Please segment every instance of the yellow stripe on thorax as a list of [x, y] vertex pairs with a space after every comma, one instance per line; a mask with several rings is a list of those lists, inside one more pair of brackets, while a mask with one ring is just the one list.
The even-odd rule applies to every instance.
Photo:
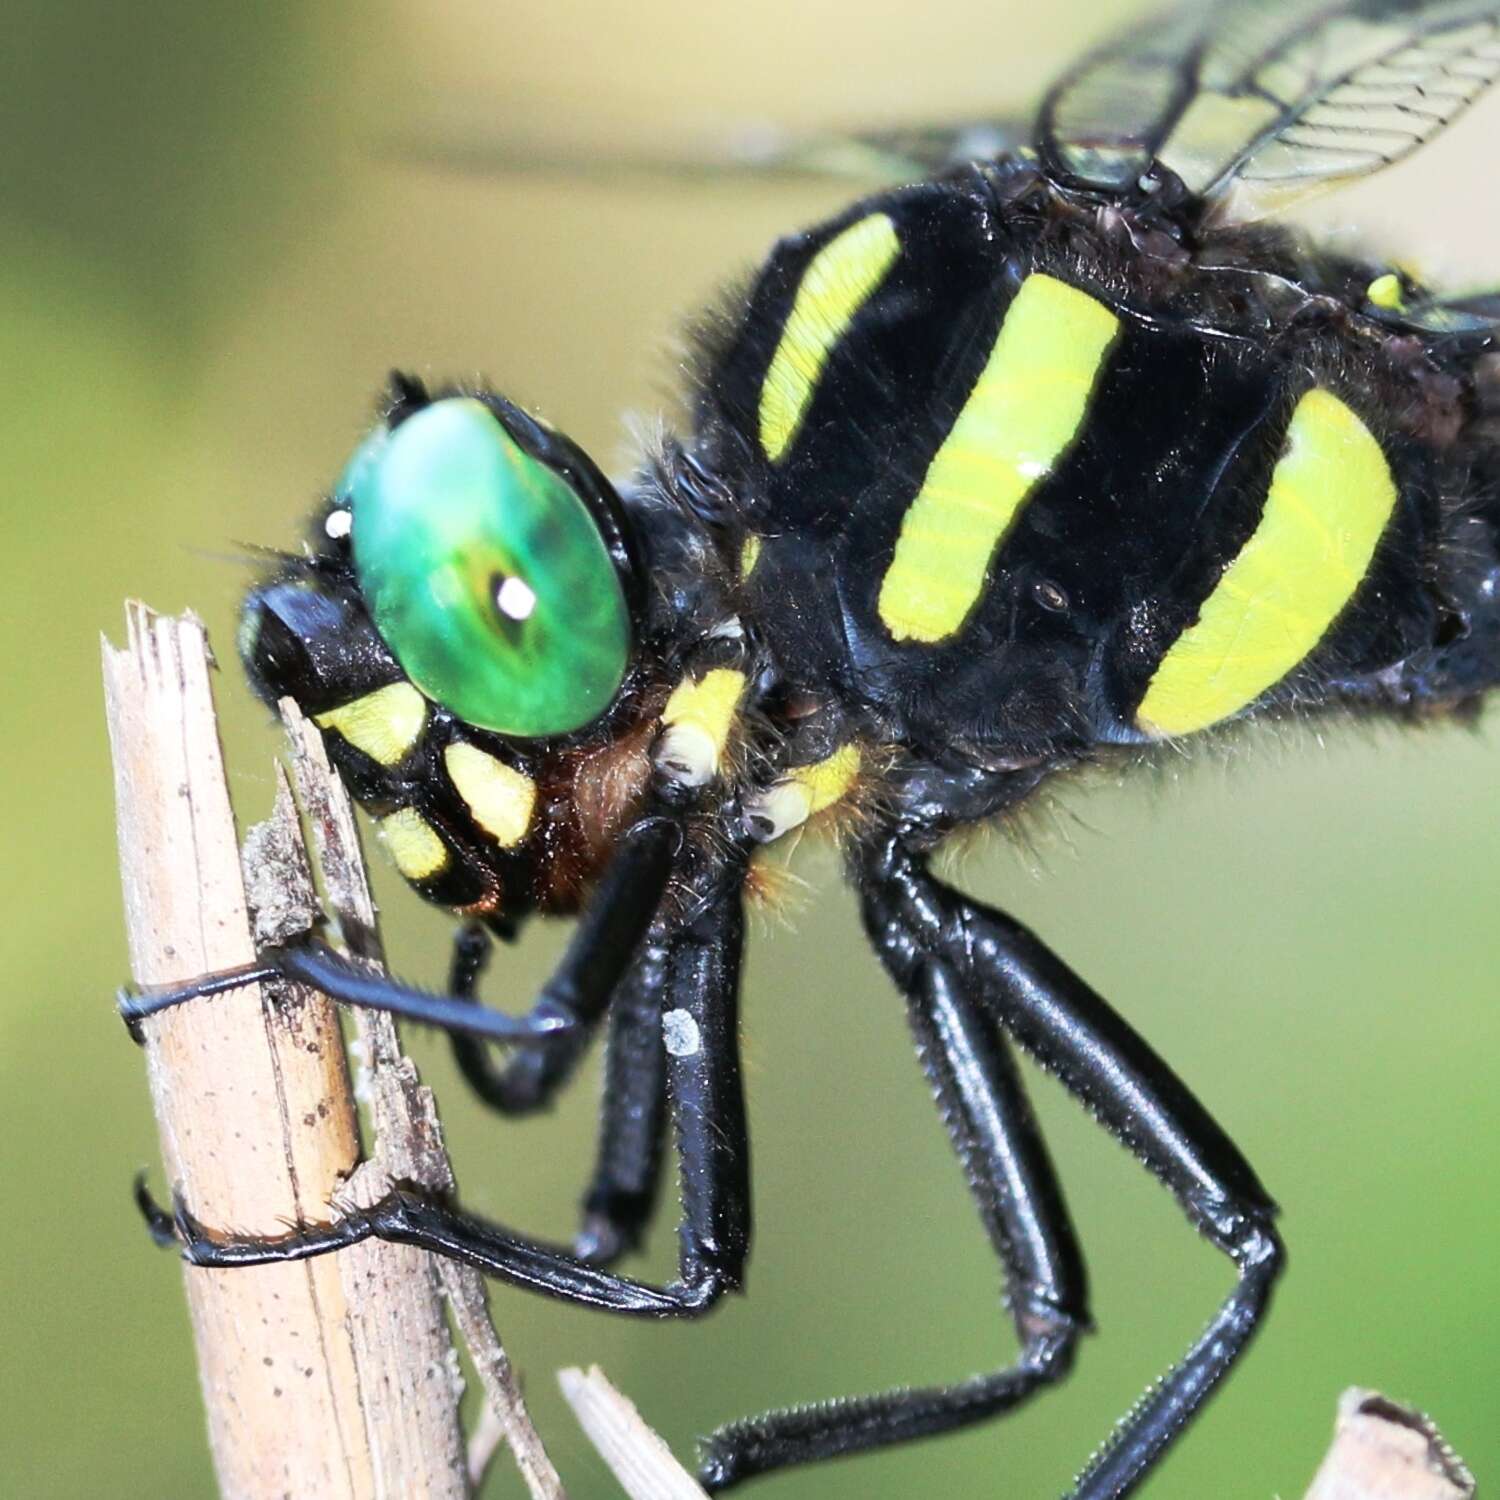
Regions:
[[1050, 473], [1076, 437], [1120, 322], [1114, 313], [1091, 296], [1045, 274], [1031, 274], [1015, 294], [987, 362], [956, 421], [929, 466], [920, 490], [907, 511], [879, 594], [878, 614], [894, 639], [933, 643], [957, 631], [979, 598], [994, 550], [1033, 490]]
[[1138, 727], [1156, 736], [1181, 735], [1208, 727], [1242, 709], [1289, 673], [1313, 650], [1362, 582], [1397, 498], [1395, 482], [1380, 444], [1351, 409], [1329, 391], [1314, 388], [1300, 399], [1288, 428], [1286, 449], [1274, 468], [1260, 523], [1201, 608], [1197, 622], [1182, 633], [1159, 664], [1136, 714]]
[[1405, 296], [1400, 276], [1393, 272], [1378, 276], [1369, 283], [1366, 289], [1366, 297], [1370, 304], [1385, 310], [1400, 311], [1405, 310]]
[[883, 213], [864, 218], [837, 235], [817, 252], [806, 269], [761, 390], [759, 412], [761, 443], [771, 461], [780, 460], [799, 430], [830, 353], [862, 307], [878, 287], [899, 254], [900, 244], [893, 221]]
[[403, 681], [391, 684], [334, 709], [315, 716], [315, 722], [319, 727], [337, 730], [348, 743], [381, 765], [394, 766], [414, 747], [424, 727], [427, 713], [426, 700], [412, 684]]

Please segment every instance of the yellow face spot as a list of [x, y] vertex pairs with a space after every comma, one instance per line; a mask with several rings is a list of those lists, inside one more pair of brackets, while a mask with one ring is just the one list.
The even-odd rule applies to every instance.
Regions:
[[428, 822], [413, 808], [402, 808], [376, 822], [377, 833], [400, 873], [409, 881], [422, 881], [441, 873], [448, 863], [448, 851], [441, 838]]
[[845, 229], [815, 254], [804, 274], [761, 391], [759, 410], [761, 443], [773, 463], [783, 456], [799, 430], [829, 356], [862, 307], [879, 286], [900, 252], [900, 244], [893, 221], [886, 214], [874, 214]]
[[762, 543], [760, 537], [752, 534], [746, 538], [741, 552], [739, 564], [739, 574], [741, 582], [747, 579], [753, 571], [760, 556]]
[[988, 360], [950, 432], [930, 464], [920, 490], [906, 512], [878, 600], [878, 614], [894, 639], [934, 643], [956, 633], [981, 595], [993, 553], [1033, 490], [1049, 475], [1075, 439], [1119, 328], [1119, 319], [1095, 298], [1040, 272], [1028, 277], [1014, 296]]
[[393, 766], [405, 757], [417, 742], [426, 724], [427, 704], [421, 693], [407, 681], [395, 683], [315, 717], [316, 724], [323, 728], [336, 730], [351, 745], [383, 766]]
[[537, 797], [536, 785], [529, 776], [470, 744], [453, 742], [444, 749], [444, 762], [449, 776], [477, 824], [496, 839], [502, 847], [513, 847], [523, 841], [531, 824]]
[[1232, 716], [1286, 676], [1313, 650], [1361, 584], [1397, 499], [1396, 486], [1381, 446], [1355, 413], [1332, 393], [1314, 388], [1300, 399], [1288, 428], [1286, 449], [1274, 469], [1260, 523], [1202, 606], [1196, 623], [1183, 632], [1161, 661], [1136, 712], [1138, 728], [1157, 737], [1188, 734]]
[[712, 669], [700, 679], [685, 678], [672, 692], [660, 718], [664, 729], [655, 754], [657, 763], [686, 785], [702, 785], [717, 775], [746, 681], [745, 674], [734, 669]]

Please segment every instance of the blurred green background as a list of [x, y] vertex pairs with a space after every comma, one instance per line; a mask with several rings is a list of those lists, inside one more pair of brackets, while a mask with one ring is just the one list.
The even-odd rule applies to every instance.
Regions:
[[[199, 1496], [212, 1491], [178, 1268], [149, 1248], [127, 1199], [131, 1172], [157, 1157], [141, 1061], [111, 1014], [110, 992], [126, 971], [97, 663], [98, 632], [119, 635], [123, 597], [201, 611], [226, 656], [244, 575], [235, 542], [287, 543], [359, 434], [387, 368], [490, 378], [614, 462], [628, 453], [624, 416], [655, 412], [674, 384], [674, 328], [778, 234], [839, 204], [840, 187], [483, 176], [404, 163], [386, 144], [414, 132], [522, 128], [607, 139], [759, 120], [876, 122], [1018, 105], [1125, 5], [764, 1], [744, 8], [662, 0], [637, 4], [209, 7], [166, 0], [145, 8], [11, 0], [0, 70], [0, 346], [8, 750], [0, 1057], [10, 1210], [4, 1216], [0, 1484], [13, 1495]], [[961, 878], [1035, 924], [1164, 1050], [1241, 1142], [1283, 1205], [1293, 1266], [1268, 1329], [1240, 1374], [1146, 1491], [1150, 1497], [1300, 1495], [1322, 1451], [1339, 1389], [1368, 1383], [1432, 1409], [1480, 1475], [1500, 1476], [1500, 1163], [1496, 735], [1480, 731], [1255, 733], [1160, 777], [1069, 785], [1023, 847], [996, 838], [963, 858]], [[987, 1252], [908, 1046], [900, 1004], [863, 951], [831, 858], [811, 854], [794, 923], [758, 923], [749, 960], [746, 1051], [756, 1148], [758, 1237], [748, 1294], [697, 1327], [634, 1326], [501, 1289], [496, 1316], [574, 1497], [617, 1493], [554, 1392], [555, 1366], [598, 1360], [680, 1450], [718, 1421], [775, 1404], [969, 1372], [1012, 1349]], [[1169, 1200], [1048, 1083], [1036, 1090], [1091, 1261], [1098, 1328], [1070, 1384], [1012, 1420], [938, 1443], [763, 1482], [767, 1496], [1056, 1495], [1132, 1398], [1194, 1335], [1229, 1281], [1227, 1267], [1182, 1226]], [[1500, 100], [1491, 100], [1412, 164], [1318, 208], [1321, 227], [1357, 227], [1461, 277], [1495, 275], [1500, 203], [1490, 190]], [[567, 1233], [591, 1149], [592, 1071], [553, 1118], [497, 1124], [465, 1099], [439, 1042], [419, 1036], [414, 1049], [440, 1096], [468, 1202], [555, 1235]], [[225, 735], [242, 817], [267, 808], [276, 735], [230, 665], [220, 682]], [[389, 946], [405, 972], [435, 979], [446, 927], [382, 870]], [[537, 982], [558, 934], [535, 933], [501, 981], [509, 998]], [[522, 1494], [503, 1456], [485, 1493]], [[666, 1268], [673, 1235], [661, 1225], [650, 1263]]]

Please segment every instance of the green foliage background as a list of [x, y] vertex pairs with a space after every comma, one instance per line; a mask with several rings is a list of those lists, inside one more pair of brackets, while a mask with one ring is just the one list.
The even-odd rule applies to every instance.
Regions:
[[[392, 146], [416, 133], [518, 128], [608, 140], [757, 119], [858, 122], [1018, 105], [1115, 12], [1073, 0], [1037, 8], [972, 0], [643, 4], [205, 7], [166, 0], [146, 8], [12, 0], [0, 68], [0, 332], [6, 752], [0, 1011], [0, 1105], [10, 1204], [1, 1228], [0, 1485], [25, 1496], [204, 1495], [212, 1486], [177, 1268], [149, 1249], [127, 1200], [131, 1172], [157, 1157], [141, 1062], [110, 1013], [125, 961], [97, 671], [97, 632], [119, 633], [123, 596], [203, 613], [226, 657], [244, 574], [236, 542], [286, 544], [358, 435], [387, 367], [492, 379], [613, 461], [628, 450], [621, 414], [656, 412], [673, 379], [672, 329], [784, 230], [837, 206], [838, 187], [470, 174], [415, 165]], [[1229, 756], [1200, 756], [1160, 777], [1073, 785], [1032, 822], [1030, 847], [994, 840], [964, 858], [961, 878], [1036, 924], [1166, 1052], [1241, 1141], [1282, 1203], [1293, 1266], [1271, 1323], [1244, 1370], [1146, 1492], [1150, 1497], [1299, 1495], [1323, 1446], [1338, 1390], [1369, 1383], [1431, 1408], [1481, 1475], [1500, 1476], [1500, 1129], [1495, 734], [1355, 731], [1244, 734]], [[831, 858], [812, 856], [794, 924], [762, 922], [751, 945], [746, 1026], [760, 1229], [748, 1294], [700, 1327], [631, 1326], [502, 1289], [496, 1313], [575, 1498], [616, 1493], [554, 1394], [554, 1366], [599, 1360], [680, 1449], [719, 1420], [767, 1405], [967, 1372], [1003, 1359], [1013, 1343], [997, 1306], [997, 1280], [909, 1051], [899, 1004], [863, 951]], [[1037, 1091], [1092, 1262], [1098, 1328], [1071, 1383], [1012, 1421], [919, 1449], [765, 1482], [766, 1498], [896, 1496], [935, 1482], [945, 1494], [1055, 1495], [1143, 1385], [1185, 1346], [1229, 1281], [1226, 1266], [1182, 1228], [1168, 1199], [1047, 1083]], [[1472, 190], [1500, 116], [1492, 100], [1413, 164], [1318, 209], [1322, 226], [1356, 225], [1462, 276], [1493, 277], [1500, 205]], [[590, 1152], [592, 1073], [555, 1117], [519, 1126], [492, 1122], [462, 1096], [440, 1044], [418, 1037], [417, 1054], [440, 1094], [469, 1202], [563, 1235]], [[220, 690], [237, 799], [246, 820], [268, 807], [275, 733], [229, 666]], [[437, 976], [445, 925], [386, 878], [389, 946], [413, 976]], [[542, 972], [558, 935], [540, 932], [496, 975], [495, 997], [518, 1003]], [[485, 1493], [522, 1493], [503, 1459]], [[664, 1224], [650, 1258], [664, 1268], [673, 1244]]]

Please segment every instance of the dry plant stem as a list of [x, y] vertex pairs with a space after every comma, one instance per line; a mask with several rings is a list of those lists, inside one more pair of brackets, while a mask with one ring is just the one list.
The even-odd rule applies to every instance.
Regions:
[[494, 1458], [500, 1448], [507, 1445], [506, 1431], [492, 1404], [486, 1400], [482, 1407], [468, 1439], [467, 1452], [467, 1465], [471, 1489], [478, 1491], [484, 1482]]
[[[467, 1485], [455, 1383], [432, 1338], [447, 1339], [436, 1300], [413, 1325], [395, 1300], [404, 1271], [383, 1245], [368, 1260], [368, 1280], [351, 1296], [343, 1257], [227, 1271], [184, 1268], [213, 1456], [222, 1493], [235, 1497], [464, 1496]], [[295, 988], [277, 995], [251, 985], [207, 1002], [175, 1008], [145, 1023], [147, 1065], [170, 1185], [207, 1226], [275, 1236], [291, 1224], [325, 1219], [329, 1198], [357, 1164], [358, 1134], [337, 1016], [324, 998]], [[213, 710], [206, 640], [196, 619], [161, 619], [132, 604], [126, 650], [105, 646], [104, 662], [132, 972], [138, 984], [166, 984], [250, 962], [255, 945]], [[271, 825], [251, 842], [263, 887], [278, 894], [259, 914], [272, 928], [309, 919], [312, 890], [293, 809], [283, 785]]]
[[585, 1372], [573, 1367], [558, 1371], [558, 1382], [584, 1431], [632, 1500], [707, 1500], [706, 1493], [676, 1459], [663, 1439], [643, 1420], [635, 1406], [613, 1386], [597, 1365]]
[[[394, 1021], [388, 1014], [360, 1009], [352, 1013], [363, 1065], [358, 1094], [367, 1105], [374, 1132], [370, 1158], [349, 1183], [348, 1195], [361, 1204], [377, 1199], [392, 1181], [415, 1182], [437, 1193], [452, 1191], [454, 1181], [430, 1091], [419, 1083], [413, 1064], [402, 1054]], [[347, 793], [328, 762], [320, 733], [288, 698], [279, 705], [292, 748], [293, 773], [318, 857], [328, 911], [337, 920], [347, 952], [378, 970], [383, 966], [374, 906], [359, 845], [357, 827]], [[478, 1271], [449, 1260], [437, 1260], [409, 1247], [380, 1247], [399, 1250], [409, 1260], [412, 1282], [430, 1286], [435, 1275], [440, 1281], [485, 1393], [488, 1414], [497, 1422], [534, 1500], [566, 1500], [561, 1482], [530, 1419], [511, 1366], [490, 1321], [484, 1280]], [[488, 1459], [480, 1430], [470, 1451], [471, 1473]]]
[[1473, 1500], [1475, 1485], [1472, 1476], [1430, 1419], [1373, 1391], [1351, 1388], [1340, 1397], [1333, 1443], [1304, 1500]]

